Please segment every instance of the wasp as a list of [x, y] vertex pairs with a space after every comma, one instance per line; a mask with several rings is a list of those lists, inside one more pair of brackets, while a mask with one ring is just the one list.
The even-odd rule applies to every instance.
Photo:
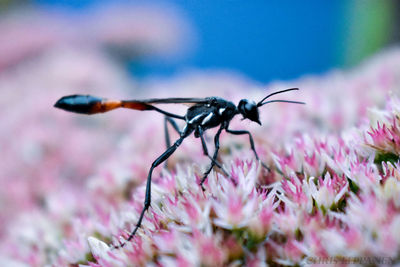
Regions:
[[[247, 99], [240, 100], [237, 106], [232, 102], [219, 97], [193, 98], [157, 98], [141, 100], [111, 100], [88, 95], [73, 95], [65, 96], [58, 100], [54, 106], [61, 109], [72, 112], [89, 115], [106, 112], [120, 108], [124, 108], [145, 111], [153, 110], [165, 115], [165, 128], [167, 148], [151, 165], [147, 178], [144, 205], [136, 225], [125, 242], [113, 248], [122, 247], [133, 238], [140, 227], [145, 213], [149, 209], [151, 202], [151, 181], [153, 170], [158, 166], [169, 158], [181, 144], [183, 140], [193, 133], [196, 138], [200, 138], [204, 155], [208, 157], [212, 162], [205, 172], [200, 182], [200, 186], [204, 189], [203, 184], [214, 166], [221, 168], [221, 166], [217, 161], [218, 152], [220, 147], [219, 139], [222, 131], [235, 135], [248, 135], [251, 149], [256, 159], [259, 160], [251, 133], [246, 130], [233, 130], [229, 128], [230, 121], [237, 115], [242, 115], [242, 119], [248, 119], [261, 125], [259, 114], [259, 108], [267, 103], [279, 102], [301, 104], [305, 104], [304, 102], [284, 100], [273, 100], [265, 101], [272, 96], [289, 91], [298, 90], [298, 88], [290, 88], [269, 94], [257, 103]], [[184, 116], [171, 113], [156, 106], [158, 104], [191, 104]], [[215, 150], [212, 156], [209, 154], [204, 137], [204, 132], [211, 128], [219, 127], [214, 137]], [[171, 145], [169, 140], [169, 136], [167, 126], [168, 122], [179, 134], [179, 138]], [[181, 131], [175, 119], [182, 120], [186, 123]]]

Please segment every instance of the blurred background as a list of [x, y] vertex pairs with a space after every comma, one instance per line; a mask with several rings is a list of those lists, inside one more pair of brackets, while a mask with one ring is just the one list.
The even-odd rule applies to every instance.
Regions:
[[[68, 262], [79, 262], [88, 250], [85, 233], [104, 231], [105, 237], [116, 233], [114, 228], [83, 225], [81, 230], [71, 219], [78, 214], [96, 214], [103, 210], [107, 223], [110, 210], [118, 210], [119, 204], [130, 199], [130, 190], [143, 182], [147, 174], [149, 164], [165, 147], [162, 128], [163, 118], [157, 114], [124, 110], [88, 117], [73, 114], [54, 109], [53, 105], [61, 96], [77, 93], [119, 98], [172, 97], [219, 95], [237, 101], [247, 93], [246, 98], [258, 99], [265, 95], [265, 86], [276, 88], [300, 86], [304, 88], [293, 100], [307, 101], [307, 108], [291, 111], [291, 106], [279, 110], [280, 116], [265, 116], [265, 127], [276, 129], [279, 142], [282, 132], [289, 133], [313, 128], [304, 123], [285, 123], [292, 118], [305, 118], [332, 133], [353, 125], [365, 115], [367, 107], [384, 102], [384, 92], [389, 91], [397, 81], [396, 57], [386, 56], [378, 66], [349, 78], [346, 74], [333, 76], [319, 83], [320, 75], [334, 69], [349, 69], [376, 53], [400, 42], [400, 3], [394, 0], [280, 1], [172, 1], [19, 0], [0, 0], [0, 150], [3, 156], [0, 163], [0, 260], [2, 252], [32, 266], [43, 266], [63, 248], [64, 240], [80, 238], [79, 244], [86, 247], [79, 256], [75, 254], [78, 250], [71, 246]], [[195, 162], [202, 166], [208, 164], [202, 156], [201, 147], [189, 146], [193, 153], [186, 153], [184, 144], [171, 160]], [[313, 81], [289, 81], [310, 74], [318, 75]], [[176, 114], [186, 107], [174, 107]], [[370, 94], [363, 94], [368, 88], [373, 89]], [[246, 129], [253, 130], [251, 124], [245, 124]], [[267, 139], [272, 141], [271, 130]], [[267, 111], [274, 113], [272, 105]]]
[[[233, 71], [244, 75], [254, 80], [265, 82], [278, 79], [293, 79], [305, 74], [325, 72], [333, 68], [342, 68], [353, 66], [366, 57], [378, 51], [382, 48], [398, 42], [400, 37], [400, 5], [398, 1], [360, 0], [319, 1], [313, 0], [303, 3], [296, 1], [213, 1], [209, 0], [199, 1], [181, 1], [177, 0], [143, 1], [50, 0], [20, 1], [0, 0], [1, 17], [11, 12], [27, 9], [38, 10], [41, 16], [52, 17], [68, 25], [62, 30], [77, 27], [76, 21], [90, 20], [90, 16], [107, 6], [131, 3], [156, 7], [159, 12], [170, 15], [176, 20], [177, 34], [174, 44], [167, 43], [163, 53], [140, 53], [141, 48], [136, 47], [136, 51], [130, 50], [130, 58], [125, 50], [114, 50], [114, 55], [123, 59], [126, 68], [140, 77], [154, 76], [167, 77], [192, 69], [211, 70], [215, 69]], [[120, 31], [129, 31], [128, 25], [120, 21]], [[165, 25], [158, 25], [160, 32]], [[47, 25], [50, 31], [55, 25]], [[153, 20], [147, 23], [156, 25]], [[113, 20], [112, 16], [103, 18]]]

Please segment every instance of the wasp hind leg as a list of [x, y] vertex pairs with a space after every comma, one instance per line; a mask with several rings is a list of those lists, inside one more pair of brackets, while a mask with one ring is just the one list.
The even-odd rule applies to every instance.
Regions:
[[149, 171], [146, 184], [145, 198], [144, 202], [144, 206], [141, 212], [137, 223], [134, 229], [126, 240], [126, 241], [117, 246], [114, 246], [114, 248], [121, 248], [125, 246], [127, 242], [131, 241], [140, 227], [141, 226], [144, 215], [144, 214], [149, 208], [151, 204], [151, 183], [152, 173], [155, 167], [156, 167], [169, 158], [175, 151], [180, 145], [184, 139], [189, 135], [187, 134], [182, 134], [180, 138], [171, 146], [160, 156], [153, 162]]
[[[180, 135], [181, 135], [181, 132], [175, 120], [170, 117], [166, 116], [165, 115], [164, 123], [164, 127], [165, 139], [166, 149], [168, 149], [171, 145], [170, 137], [168, 127], [168, 123], [171, 124], [175, 131]], [[168, 167], [168, 162], [166, 159], [164, 166], [165, 169], [169, 168]]]

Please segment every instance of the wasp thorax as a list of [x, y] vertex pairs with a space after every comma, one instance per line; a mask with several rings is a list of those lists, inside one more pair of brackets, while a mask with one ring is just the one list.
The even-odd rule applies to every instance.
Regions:
[[247, 100], [248, 99], [243, 99], [241, 100], [240, 101], [238, 107], [239, 112], [242, 114], [244, 119], [249, 119], [261, 125], [261, 123], [259, 119], [259, 116], [257, 104], [253, 101]]

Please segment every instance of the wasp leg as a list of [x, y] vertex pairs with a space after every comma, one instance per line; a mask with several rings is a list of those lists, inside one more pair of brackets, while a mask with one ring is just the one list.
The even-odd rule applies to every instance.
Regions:
[[220, 127], [214, 138], [215, 150], [213, 156], [211, 160], [211, 164], [207, 171], [204, 174], [201, 180], [200, 185], [202, 187], [203, 191], [205, 191], [205, 187], [204, 189], [203, 184], [204, 183], [208, 175], [216, 164], [216, 160], [218, 155], [219, 147], [219, 138], [222, 131], [223, 127]]
[[200, 126], [198, 128], [199, 135], [201, 139], [203, 151], [203, 154], [208, 157], [211, 161], [214, 161], [214, 164], [223, 171], [226, 176], [230, 176], [229, 175], [227, 172], [219, 162], [215, 160], [209, 155], [206, 143], [203, 135], [204, 133]]
[[[175, 121], [175, 120], [167, 116], [165, 116], [164, 124], [165, 140], [167, 150], [171, 146], [170, 137], [168, 129], [168, 123], [170, 123], [176, 131], [178, 134], [182, 134], [181, 133], [178, 126]], [[165, 161], [165, 163], [164, 168], [168, 168], [168, 161]]]
[[257, 160], [261, 162], [261, 165], [269, 171], [270, 171], [270, 168], [265, 164], [261, 161], [260, 160], [258, 155], [255, 149], [253, 138], [250, 132], [245, 130], [234, 130], [226, 129], [226, 132], [230, 133], [234, 135], [239, 135], [248, 134], [251, 147], [252, 151], [253, 151], [255, 156]]
[[146, 190], [145, 195], [144, 206], [141, 212], [137, 223], [134, 229], [124, 243], [123, 243], [118, 246], [114, 246], [114, 248], [121, 248], [125, 246], [127, 242], [131, 241], [132, 239], [135, 235], [138, 229], [141, 225], [144, 215], [145, 211], [150, 207], [151, 201], [151, 181], [152, 173], [155, 167], [156, 167], [169, 158], [175, 151], [180, 145], [185, 138], [191, 133], [187, 132], [182, 134], [180, 138], [160, 156], [153, 162], [148, 174], [146, 185]]

